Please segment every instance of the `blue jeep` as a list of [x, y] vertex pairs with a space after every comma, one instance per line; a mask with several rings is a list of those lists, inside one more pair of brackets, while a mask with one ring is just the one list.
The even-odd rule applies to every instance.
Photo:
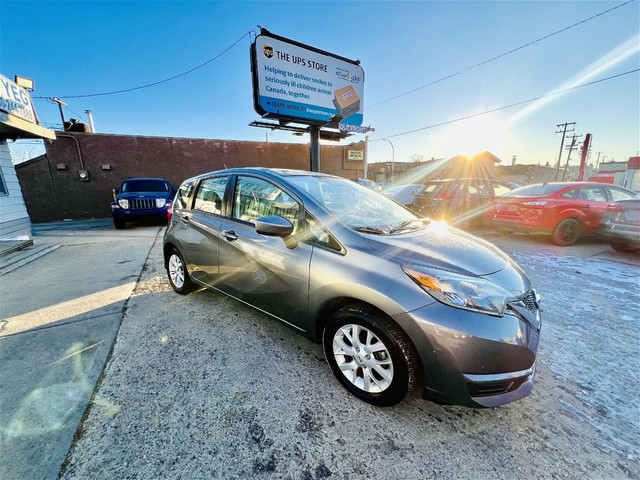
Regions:
[[114, 200], [111, 204], [111, 210], [115, 229], [124, 229], [127, 221], [133, 221], [153, 219], [167, 223], [167, 211], [173, 200], [175, 190], [167, 179], [161, 178], [128, 178], [123, 182], [120, 190], [113, 189]]

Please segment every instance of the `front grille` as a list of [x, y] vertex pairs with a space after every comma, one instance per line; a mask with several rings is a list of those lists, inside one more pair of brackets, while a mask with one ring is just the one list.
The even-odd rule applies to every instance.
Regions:
[[134, 199], [130, 199], [130, 209], [150, 209], [155, 208], [155, 198], [147, 199], [149, 198], [138, 198]]

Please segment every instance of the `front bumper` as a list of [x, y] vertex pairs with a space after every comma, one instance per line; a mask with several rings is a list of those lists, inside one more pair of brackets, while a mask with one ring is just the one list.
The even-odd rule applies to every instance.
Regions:
[[162, 218], [167, 219], [168, 204], [161, 208], [145, 209], [124, 209], [116, 205], [111, 204], [112, 217], [123, 219], [127, 221], [133, 221], [148, 218]]
[[425, 396], [440, 402], [458, 404], [473, 407], [491, 407], [505, 404], [523, 398], [531, 393], [535, 371], [535, 363], [540, 334], [541, 320], [539, 310], [534, 313], [517, 304], [501, 318], [453, 308], [437, 302], [411, 312], [396, 316], [397, 321], [403, 326], [414, 342], [420, 356], [425, 376]]
[[615, 223], [608, 221], [604, 221], [599, 227], [598, 232], [598, 237], [610, 242], [627, 243], [636, 246], [640, 246], [640, 226], [636, 225]]

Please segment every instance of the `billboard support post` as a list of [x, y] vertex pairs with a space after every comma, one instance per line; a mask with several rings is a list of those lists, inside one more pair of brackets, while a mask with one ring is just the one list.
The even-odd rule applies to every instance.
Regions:
[[320, 149], [319, 138], [320, 128], [317, 126], [311, 125], [309, 130], [310, 134], [310, 171], [315, 172], [320, 172]]

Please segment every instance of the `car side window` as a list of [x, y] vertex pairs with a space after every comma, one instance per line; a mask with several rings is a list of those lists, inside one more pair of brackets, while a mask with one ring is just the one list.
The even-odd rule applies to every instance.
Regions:
[[194, 209], [213, 214], [222, 215], [222, 203], [227, 183], [228, 176], [226, 176], [203, 179], [197, 191], [194, 205]]
[[621, 189], [613, 187], [608, 187], [609, 191], [610, 192], [613, 199], [613, 201], [618, 201], [633, 198], [634, 194], [631, 193]]
[[580, 189], [576, 188], [574, 188], [562, 194], [561, 195], [562, 198], [574, 198], [572, 199], [578, 198], [578, 193]]
[[494, 183], [493, 185], [494, 193], [496, 196], [500, 196], [504, 195], [512, 190], [512, 188], [502, 184]]
[[327, 229], [308, 212], [305, 212], [305, 219], [307, 228], [307, 232], [305, 240], [307, 240], [329, 249], [340, 251], [341, 247], [339, 243]]
[[186, 183], [180, 186], [180, 187], [175, 198], [175, 203], [174, 208], [187, 208], [188, 202], [194, 187], [193, 182], [189, 182], [191, 183]]
[[606, 194], [603, 187], [597, 186], [591, 186], [587, 187], [580, 187], [577, 198], [581, 200], [593, 201], [606, 202], [608, 201]]
[[265, 216], [276, 215], [282, 216], [291, 222], [294, 227], [292, 234], [297, 234], [301, 209], [300, 204], [284, 191], [272, 183], [256, 178], [239, 176], [236, 184], [232, 218], [255, 224], [256, 220]]

